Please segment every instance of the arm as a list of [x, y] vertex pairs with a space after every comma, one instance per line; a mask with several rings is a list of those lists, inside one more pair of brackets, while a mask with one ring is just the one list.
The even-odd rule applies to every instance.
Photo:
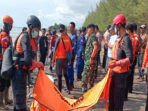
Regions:
[[98, 51], [98, 47], [97, 43], [93, 43], [94, 48], [91, 56], [90, 63], [91, 64], [95, 63], [94, 62], [94, 58], [95, 58]]
[[145, 68], [148, 60], [148, 42], [145, 50], [143, 62], [142, 67]]

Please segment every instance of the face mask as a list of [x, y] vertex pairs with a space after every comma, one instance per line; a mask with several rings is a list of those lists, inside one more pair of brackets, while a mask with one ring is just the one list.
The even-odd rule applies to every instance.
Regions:
[[117, 28], [114, 28], [115, 33], [117, 34], [118, 32]]
[[38, 33], [38, 32], [34, 30], [31, 34], [32, 34], [32, 38], [33, 38], [37, 37]]

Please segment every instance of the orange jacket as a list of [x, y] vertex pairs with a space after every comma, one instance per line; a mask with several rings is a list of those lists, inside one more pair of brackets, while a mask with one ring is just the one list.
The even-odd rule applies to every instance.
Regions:
[[142, 67], [146, 67], [146, 66], [148, 59], [148, 43], [147, 41], [146, 49], [145, 50], [143, 62]]
[[0, 60], [2, 60], [2, 48], [6, 48], [10, 45], [12, 45], [12, 40], [10, 36], [5, 32], [1, 32], [0, 35], [0, 40], [1, 46], [1, 50], [0, 54], [1, 52], [0, 56]]
[[[134, 35], [136, 44], [136, 50], [135, 50], [137, 54], [139, 51], [140, 39], [139, 35], [137, 34], [139, 33], [135, 33]], [[137, 56], [136, 54], [135, 56]]]
[[135, 37], [132, 37], [131, 39], [133, 50], [133, 62], [135, 60], [136, 54], [136, 47], [137, 43], [136, 45], [137, 42]]
[[[62, 36], [60, 39], [59, 37], [59, 42], [56, 42], [59, 44], [56, 44], [55, 50], [53, 58], [52, 63], [54, 63], [55, 59], [66, 59], [66, 52], [68, 51], [70, 50], [71, 52], [71, 56], [72, 54], [72, 47], [70, 38], [66, 35], [62, 35]], [[66, 51], [65, 50], [63, 44], [62, 39], [61, 39], [62, 37], [66, 48]]]

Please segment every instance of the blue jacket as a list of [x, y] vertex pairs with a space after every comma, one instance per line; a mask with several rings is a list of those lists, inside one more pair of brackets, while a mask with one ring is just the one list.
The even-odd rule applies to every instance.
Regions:
[[70, 37], [72, 44], [72, 50], [74, 56], [76, 54], [77, 46], [77, 37], [76, 33], [74, 33], [70, 35]]
[[77, 48], [77, 57], [83, 57], [81, 56], [85, 55], [85, 50], [86, 44], [86, 40], [84, 35], [80, 35], [79, 39], [78, 37]]

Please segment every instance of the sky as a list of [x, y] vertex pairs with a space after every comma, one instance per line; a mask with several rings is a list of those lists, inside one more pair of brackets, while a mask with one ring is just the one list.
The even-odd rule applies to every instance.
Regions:
[[1, 4], [0, 9], [0, 22], [2, 22], [2, 17], [5, 15], [10, 15], [14, 20], [14, 26], [19, 27], [27, 26], [26, 25], [27, 17], [30, 15], [36, 15], [41, 21], [42, 27], [44, 27], [46, 28], [54, 24], [55, 23], [62, 23], [68, 26], [69, 22], [73, 21], [77, 24], [76, 25], [77, 28], [82, 26], [85, 19], [88, 14], [89, 11], [94, 10], [95, 10], [96, 6], [96, 3], [99, 3], [100, 0], [2, 0], [0, 3]]

